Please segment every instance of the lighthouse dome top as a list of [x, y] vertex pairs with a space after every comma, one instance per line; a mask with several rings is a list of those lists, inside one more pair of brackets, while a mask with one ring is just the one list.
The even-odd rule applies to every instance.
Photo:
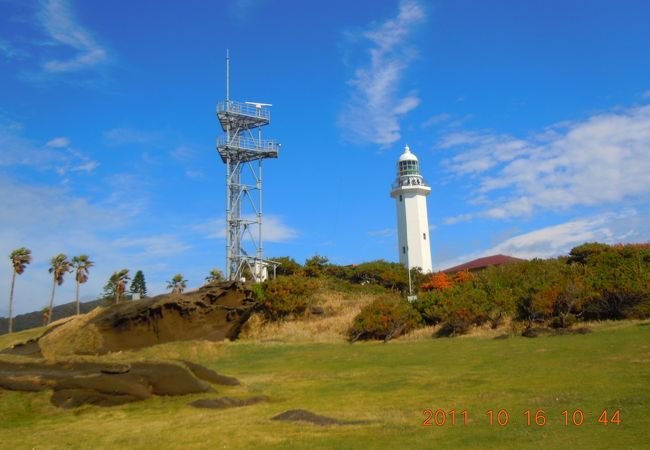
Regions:
[[418, 159], [412, 152], [411, 154], [410, 147], [406, 145], [403, 153], [400, 157], [398, 162], [407, 161], [418, 161]]

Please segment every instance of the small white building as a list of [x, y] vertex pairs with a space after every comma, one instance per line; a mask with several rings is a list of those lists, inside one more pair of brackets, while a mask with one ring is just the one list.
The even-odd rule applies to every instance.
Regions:
[[431, 188], [427, 186], [420, 172], [418, 159], [406, 145], [404, 152], [400, 157], [397, 166], [398, 171], [396, 180], [391, 191], [391, 196], [396, 200], [398, 224], [398, 248], [401, 264], [410, 269], [417, 267], [421, 268], [424, 273], [432, 272], [432, 267], [429, 230], [426, 197], [431, 193]]

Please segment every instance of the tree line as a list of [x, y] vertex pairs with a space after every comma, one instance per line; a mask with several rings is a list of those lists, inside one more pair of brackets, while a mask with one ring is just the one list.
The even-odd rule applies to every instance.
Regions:
[[[65, 275], [69, 273], [74, 273], [76, 284], [76, 315], [80, 314], [80, 286], [87, 282], [89, 277], [89, 271], [95, 264], [88, 255], [83, 254], [69, 259], [67, 255], [61, 253], [51, 258], [48, 271], [52, 276], [52, 286], [49, 304], [44, 310], [44, 321], [47, 325], [51, 323], [55, 300], [56, 288], [64, 283]], [[23, 274], [27, 267], [32, 261], [32, 254], [30, 249], [22, 247], [10, 252], [9, 257], [13, 269], [12, 274], [9, 298], [8, 321], [8, 332], [13, 333], [13, 301], [17, 275]], [[129, 269], [123, 269], [115, 272], [111, 275], [103, 288], [103, 298], [115, 303], [119, 303], [126, 291], [130, 280]], [[131, 281], [130, 294], [139, 294], [143, 299], [147, 294], [146, 282], [142, 271], [138, 270]], [[187, 287], [187, 280], [179, 272], [167, 282], [167, 287], [172, 293], [181, 294]], [[211, 270], [209, 274], [205, 279], [206, 283], [223, 281], [223, 273], [217, 268]]]

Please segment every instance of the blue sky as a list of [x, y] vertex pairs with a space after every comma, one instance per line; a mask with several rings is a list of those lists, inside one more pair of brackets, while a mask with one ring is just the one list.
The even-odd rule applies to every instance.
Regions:
[[[0, 0], [0, 256], [22, 245], [31, 248], [35, 261], [17, 281], [15, 310], [20, 313], [46, 306], [50, 287], [48, 260], [57, 253], [88, 254], [97, 263], [82, 291], [87, 298], [98, 294], [111, 272], [124, 268], [143, 270], [151, 293], [158, 293], [175, 273], [183, 272], [191, 287], [199, 286], [211, 267], [224, 268], [224, 167], [213, 146], [220, 129], [213, 110], [225, 94], [225, 49], [232, 49], [231, 95], [234, 100], [273, 103], [272, 122], [264, 136], [282, 141], [280, 158], [265, 162], [266, 256], [290, 255], [300, 261], [319, 253], [342, 265], [381, 258], [397, 261], [396, 212], [389, 194], [397, 159], [406, 143], [420, 159], [423, 175], [433, 189], [428, 201], [434, 268], [444, 268], [478, 256], [501, 253], [530, 258], [556, 256], [585, 241], [634, 242], [650, 240], [650, 44], [650, 4], [645, 1], [399, 1], [319, 2], [256, 0], [161, 2], [47, 0], [39, 2]], [[74, 280], [70, 276], [57, 293], [57, 304], [74, 299]], [[10, 265], [6, 257], [0, 258], [0, 292], [9, 291]], [[0, 314], [6, 314], [6, 302], [0, 302]]]

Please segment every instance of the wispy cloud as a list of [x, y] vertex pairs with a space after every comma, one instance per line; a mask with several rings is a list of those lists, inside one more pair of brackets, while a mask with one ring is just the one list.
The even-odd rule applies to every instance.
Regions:
[[459, 215], [447, 217], [443, 219], [443, 223], [446, 225], [450, 225], [471, 220], [474, 216], [471, 214], [459, 214]]
[[381, 238], [392, 237], [395, 233], [395, 229], [391, 228], [386, 228], [384, 229], [376, 230], [368, 232], [369, 237]]
[[447, 162], [455, 173], [462, 175], [484, 172], [503, 162], [510, 161], [524, 153], [527, 142], [505, 135], [482, 134], [475, 132], [458, 132], [445, 135], [438, 144], [438, 148], [445, 149], [453, 148], [460, 153]]
[[29, 56], [27, 52], [21, 49], [14, 46], [13, 44], [6, 40], [0, 40], [0, 54], [7, 58], [7, 59], [20, 60], [26, 59]]
[[64, 137], [57, 137], [47, 142], [46, 147], [58, 148], [62, 148], [69, 147], [70, 145], [70, 141], [68, 138]]
[[[18, 313], [36, 310], [47, 304], [52, 277], [47, 271], [49, 258], [61, 252], [69, 255], [88, 254], [96, 264], [92, 269], [88, 283], [84, 284], [82, 294], [95, 298], [112, 272], [125, 267], [142, 269], [147, 275], [148, 286], [152, 293], [160, 292], [164, 287], [154, 281], [168, 275], [169, 266], [177, 265], [180, 257], [192, 250], [184, 241], [187, 236], [182, 237], [165, 232], [149, 234], [133, 229], [133, 220], [124, 217], [121, 211], [108, 202], [94, 202], [89, 199], [75, 195], [67, 189], [50, 185], [31, 185], [18, 182], [0, 173], [0, 211], [4, 212], [0, 227], [0, 254], [7, 255], [13, 249], [24, 246], [32, 250], [34, 259], [20, 279], [20, 287], [16, 289], [16, 308]], [[69, 302], [74, 298], [74, 279], [67, 275], [66, 281], [57, 291], [57, 303]], [[8, 258], [0, 258], [0, 274], [10, 273], [10, 264]], [[127, 236], [119, 235], [128, 232]]]
[[387, 146], [401, 139], [399, 119], [420, 104], [420, 100], [416, 93], [403, 94], [400, 85], [403, 77], [414, 57], [415, 51], [408, 43], [409, 36], [417, 25], [425, 20], [426, 15], [422, 6], [416, 0], [401, 0], [397, 16], [362, 32], [360, 37], [370, 45], [366, 50], [369, 60], [365, 65], [356, 68], [353, 78], [347, 82], [351, 88], [350, 97], [341, 114], [339, 122], [344, 131], [344, 136], [354, 142], [376, 144], [382, 146]]
[[90, 173], [94, 171], [99, 165], [100, 164], [96, 161], [88, 161], [88, 162], [74, 166], [70, 169], [73, 172], [86, 172]]
[[152, 236], [132, 238], [120, 238], [113, 241], [112, 244], [115, 247], [125, 249], [149, 256], [166, 256], [179, 254], [190, 249], [191, 247], [180, 241], [176, 236], [168, 234], [161, 234]]
[[437, 114], [430, 117], [421, 124], [422, 129], [423, 128], [427, 128], [444, 123], [450, 120], [451, 119], [451, 115], [447, 113], [439, 113], [441, 114]]
[[65, 137], [57, 137], [50, 140], [44, 145], [40, 145], [32, 140], [22, 136], [22, 126], [16, 123], [8, 123], [0, 121], [0, 166], [22, 166], [44, 171], [54, 171], [62, 176], [71, 171], [79, 171], [92, 172], [99, 164], [84, 153], [71, 147], [71, 141]]
[[607, 213], [576, 219], [513, 236], [499, 243], [488, 249], [440, 262], [438, 269], [444, 269], [470, 260], [489, 255], [502, 254], [528, 259], [535, 258], [547, 258], [567, 254], [571, 248], [586, 242], [598, 242], [611, 243], [642, 241], [648, 240], [649, 234], [643, 229], [648, 217], [644, 217], [635, 210], [631, 209], [616, 213]]
[[195, 180], [199, 180], [205, 178], [205, 175], [203, 171], [199, 170], [185, 169], [185, 174], [187, 178]]
[[164, 133], [155, 131], [145, 131], [128, 128], [114, 128], [104, 133], [104, 142], [108, 145], [114, 146], [131, 145], [145, 145], [160, 142], [164, 137]]
[[472, 175], [475, 199], [486, 207], [476, 215], [499, 219], [530, 215], [539, 210], [565, 211], [578, 206], [592, 207], [615, 204], [624, 200], [646, 199], [650, 194], [650, 105], [594, 115], [582, 121], [558, 124], [526, 139], [521, 139], [508, 135], [470, 132], [449, 134], [438, 143], [440, 148], [455, 150], [459, 153], [447, 161], [448, 170], [459, 176]]
[[233, 17], [241, 21], [252, 14], [254, 9], [261, 6], [269, 0], [233, 0], [230, 6], [230, 12]]
[[108, 55], [107, 50], [98, 44], [93, 36], [77, 22], [68, 0], [46, 0], [41, 3], [39, 15], [40, 21], [45, 30], [56, 45], [74, 49], [76, 53], [73, 57], [66, 59], [59, 58], [49, 60], [44, 65], [45, 71], [52, 73], [66, 73], [89, 69], [108, 62]]

